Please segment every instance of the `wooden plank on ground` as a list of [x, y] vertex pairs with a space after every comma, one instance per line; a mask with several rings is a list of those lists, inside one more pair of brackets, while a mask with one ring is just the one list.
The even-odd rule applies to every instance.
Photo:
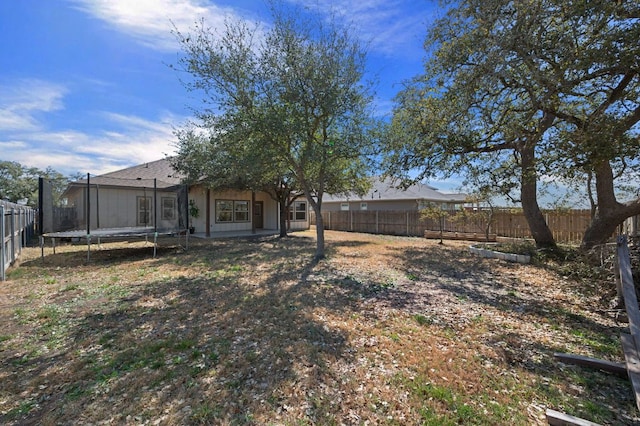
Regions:
[[626, 365], [625, 363], [620, 363], [577, 355], [562, 353], [554, 353], [554, 357], [560, 361], [566, 364], [578, 365], [601, 370], [612, 373], [624, 378], [628, 377]]
[[554, 426], [600, 426], [599, 424], [583, 419], [565, 414], [551, 409], [546, 409], [546, 415], [549, 425]]
[[618, 236], [617, 245], [617, 253], [618, 265], [620, 276], [626, 311], [629, 319], [629, 323], [630, 333], [636, 341], [636, 345], [640, 336], [640, 312], [638, 308], [638, 302], [634, 284], [630, 260], [629, 250], [627, 244], [626, 235]]
[[626, 360], [627, 372], [632, 385], [635, 396], [637, 406], [640, 410], [640, 359], [635, 342], [632, 336], [622, 332], [621, 337], [625, 358]]

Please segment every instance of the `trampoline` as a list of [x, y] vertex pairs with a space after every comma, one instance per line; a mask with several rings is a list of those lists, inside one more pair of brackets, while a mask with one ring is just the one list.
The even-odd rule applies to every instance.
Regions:
[[43, 234], [40, 237], [41, 258], [44, 259], [45, 241], [46, 238], [51, 239], [53, 252], [56, 253], [56, 239], [86, 240], [87, 248], [87, 262], [90, 258], [92, 241], [96, 241], [99, 247], [103, 240], [110, 240], [137, 238], [144, 238], [146, 243], [152, 238], [153, 246], [153, 257], [157, 257], [158, 237], [171, 236], [177, 237], [180, 245], [180, 238], [183, 234], [185, 238], [185, 249], [188, 249], [189, 233], [172, 229], [156, 230], [152, 227], [133, 227], [129, 228], [111, 228], [93, 229], [89, 234], [84, 230], [77, 230], [54, 232]]
[[[153, 244], [153, 257], [157, 257], [158, 237], [176, 236], [180, 245], [182, 236], [186, 237], [184, 248], [188, 249], [188, 187], [180, 182], [162, 182], [155, 178], [149, 179], [138, 178], [128, 179], [106, 175], [91, 178], [88, 173], [86, 179], [70, 184], [65, 193], [75, 201], [72, 214], [65, 213], [65, 219], [69, 218], [77, 220], [66, 220], [66, 224], [72, 223], [73, 228], [64, 228], [65, 221], [60, 221], [57, 207], [53, 206], [51, 185], [40, 178], [40, 216], [41, 232], [40, 236], [41, 256], [44, 261], [46, 239], [51, 240], [54, 255], [57, 240], [70, 239], [76, 242], [84, 240], [87, 246], [87, 261], [90, 260], [92, 243], [97, 242], [98, 246], [105, 240], [142, 239]], [[143, 170], [134, 170], [138, 176]], [[163, 214], [159, 218], [159, 210]]]

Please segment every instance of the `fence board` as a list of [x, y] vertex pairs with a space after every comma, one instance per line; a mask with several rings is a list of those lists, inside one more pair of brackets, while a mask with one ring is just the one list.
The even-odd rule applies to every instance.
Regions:
[[6, 280], [6, 271], [17, 259], [21, 252], [34, 235], [35, 211], [28, 207], [0, 200], [0, 281]]
[[[437, 220], [420, 218], [420, 211], [351, 210], [343, 211], [322, 212], [326, 229], [336, 230], [395, 235], [423, 236], [425, 230], [436, 231], [441, 230]], [[583, 235], [591, 220], [590, 210], [570, 210], [559, 212], [553, 211], [544, 213], [547, 222], [557, 242], [564, 243], [575, 243], [581, 241]], [[501, 237], [518, 238], [532, 238], [526, 219], [521, 211], [506, 209], [498, 209], [494, 211], [489, 232]], [[467, 224], [456, 222], [447, 217], [443, 219], [443, 231], [449, 232], [485, 234], [486, 221], [476, 219]], [[314, 219], [312, 214], [312, 224]]]

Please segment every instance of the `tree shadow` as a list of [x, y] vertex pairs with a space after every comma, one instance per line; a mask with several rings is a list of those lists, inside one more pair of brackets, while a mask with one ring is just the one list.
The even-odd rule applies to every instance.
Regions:
[[[470, 255], [464, 250], [438, 250], [437, 254], [423, 250], [411, 248], [395, 250], [396, 266], [402, 273], [414, 279], [405, 281], [394, 287], [380, 291], [374, 296], [385, 305], [394, 308], [421, 315], [443, 312], [454, 320], [453, 311], [459, 309], [473, 311], [475, 316], [481, 316], [484, 309], [528, 319], [533, 323], [552, 328], [564, 328], [579, 337], [581, 332], [589, 335], [583, 339], [606, 351], [611, 347], [624, 327], [620, 326], [613, 329], [603, 321], [597, 321], [594, 316], [586, 315], [587, 306], [582, 310], [571, 310], [566, 307], [566, 302], [550, 300], [539, 296], [534, 285], [522, 281], [515, 272], [512, 277], [492, 271], [493, 262], [497, 261], [478, 258]], [[562, 349], [551, 344], [538, 348], [550, 356], [554, 352]], [[467, 315], [466, 322], [460, 322], [461, 327], [471, 325], [474, 320], [473, 315]], [[522, 266], [507, 263], [502, 265], [502, 269], [515, 270]], [[520, 341], [528, 341], [528, 337], [521, 334]], [[442, 309], [443, 305], [448, 305], [456, 309]], [[572, 291], [566, 282], [564, 291]], [[607, 358], [618, 354], [604, 353]]]
[[[6, 361], [14, 364], [21, 363], [19, 370], [27, 374], [22, 380], [7, 387], [9, 391], [19, 392], [23, 389], [45, 387], [26, 414], [14, 412], [0, 416], [0, 423], [49, 424], [111, 419], [115, 423], [143, 422], [149, 419], [165, 419], [167, 424], [207, 424], [216, 423], [261, 424], [266, 415], [300, 416], [319, 423], [332, 416], [332, 397], [321, 390], [333, 388], [332, 382], [340, 380], [328, 366], [337, 360], [351, 358], [348, 336], [340, 328], [331, 328], [316, 316], [323, 309], [354, 310], [349, 297], [319, 284], [312, 278], [319, 263], [313, 259], [314, 242], [261, 239], [240, 244], [221, 241], [210, 242], [206, 247], [149, 261], [153, 266], [191, 266], [197, 273], [156, 280], [137, 287], [131, 294], [106, 302], [86, 303], [70, 317], [66, 344], [54, 354], [44, 354]], [[119, 258], [115, 263], [124, 265], [127, 259]]]
[[[322, 317], [335, 313], [342, 317], [360, 314], [361, 302], [369, 302], [423, 316], [441, 315], [440, 327], [455, 327], [455, 309], [485, 308], [511, 315], [529, 315], [532, 321], [561, 324], [575, 329], [596, 330], [595, 340], [604, 329], [593, 320], [567, 310], [562, 304], [534, 298], [536, 291], [513, 278], [497, 279], [490, 262], [472, 257], [462, 250], [391, 248], [392, 265], [405, 277], [390, 288], [374, 274], [353, 278], [331, 268], [331, 257], [340, 256], [340, 248], [358, 248], [369, 243], [356, 241], [332, 242], [327, 245], [328, 261], [314, 260], [315, 240], [311, 238], [270, 238], [243, 240], [209, 240], [195, 245], [191, 251], [170, 251], [153, 260], [145, 254], [115, 256], [103, 265], [114, 266], [113, 278], [135, 261], [135, 267], [155, 268], [162, 272], [150, 280], [140, 277], [130, 283], [111, 282], [128, 290], [124, 293], [73, 293], [83, 301], [70, 306], [58, 333], [62, 342], [48, 352], [5, 352], [1, 373], [7, 378], [0, 387], [7, 394], [24, 395], [25, 407], [0, 415], [0, 424], [142, 423], [154, 420], [166, 424], [261, 424], [301, 419], [316, 424], [329, 424], [340, 403], [340, 395], [331, 392], [343, 378], [335, 364], [354, 366], [356, 353], [348, 331]], [[482, 341], [503, 357], [505, 364], [550, 375], [555, 368], [551, 359], [553, 343], [535, 340], [519, 330], [495, 330]], [[83, 264], [83, 253], [73, 254], [77, 266]], [[544, 359], [528, 358], [529, 353], [542, 354]], [[96, 263], [95, 276], [99, 275], [103, 263]], [[47, 297], [53, 303], [58, 300], [57, 293]], [[468, 322], [461, 325], [461, 330], [476, 324]], [[57, 266], [45, 265], [52, 274]], [[466, 315], [466, 321], [473, 321], [474, 315]], [[363, 257], [366, 251], [352, 255]]]

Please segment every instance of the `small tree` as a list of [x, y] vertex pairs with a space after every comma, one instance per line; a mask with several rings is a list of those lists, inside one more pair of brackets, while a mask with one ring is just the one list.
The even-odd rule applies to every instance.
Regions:
[[493, 221], [494, 209], [490, 204], [487, 208], [475, 207], [471, 209], [461, 208], [451, 217], [451, 220], [457, 223], [460, 223], [466, 226], [470, 224], [480, 230], [484, 235], [486, 241], [490, 241], [490, 232]]
[[482, 179], [478, 179], [475, 175], [470, 175], [466, 183], [476, 188], [475, 192], [467, 197], [465, 203], [476, 206], [471, 209], [462, 207], [451, 219], [455, 222], [460, 222], [466, 224], [471, 223], [483, 232], [486, 241], [489, 241], [490, 230], [493, 224], [495, 210], [492, 198], [501, 194], [495, 191], [495, 186], [484, 183]]
[[450, 212], [442, 208], [442, 204], [432, 202], [428, 202], [424, 207], [420, 209], [420, 217], [423, 219], [428, 219], [433, 221], [437, 223], [440, 234], [440, 239], [439, 244], [443, 244], [443, 239], [444, 225], [445, 219], [451, 216]]

